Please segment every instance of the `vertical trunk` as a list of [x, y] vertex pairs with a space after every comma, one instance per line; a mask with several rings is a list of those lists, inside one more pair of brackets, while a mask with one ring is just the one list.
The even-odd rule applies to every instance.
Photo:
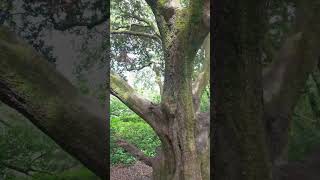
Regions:
[[[190, 180], [202, 180], [201, 171], [201, 165], [196, 146], [196, 121], [197, 123], [192, 96], [192, 84], [193, 62], [197, 49], [200, 45], [190, 44], [188, 35], [187, 30], [181, 30], [180, 33], [177, 29], [178, 34], [172, 37], [172, 44], [164, 51], [166, 61], [164, 87], [162, 97], [162, 110], [166, 117], [167, 127], [167, 133], [166, 140], [162, 140], [162, 150], [163, 156], [160, 156], [160, 165], [154, 168], [154, 179], [179, 180], [177, 179]], [[162, 173], [166, 175], [158, 175]]]
[[[180, 142], [174, 139], [168, 139], [162, 142], [162, 146], [157, 153], [157, 157], [154, 160], [152, 165], [153, 171], [153, 180], [180, 180], [191, 179], [197, 176], [199, 180], [210, 180], [209, 173], [209, 151], [208, 147], [204, 148], [203, 147], [203, 151], [192, 152], [194, 153], [192, 155], [198, 157], [199, 161], [193, 162], [187, 162], [182, 158], [187, 151], [181, 147]], [[195, 169], [193, 165], [198, 165]], [[169, 134], [173, 134], [172, 130]], [[205, 163], [200, 163], [200, 161], [204, 162]], [[208, 141], [210, 139], [204, 139]], [[189, 167], [188, 169], [184, 167]]]
[[214, 8], [216, 28], [214, 34], [214, 83], [215, 110], [214, 131], [214, 146], [213, 150], [214, 154], [214, 180], [268, 180], [272, 178], [267, 148], [264, 122], [263, 119], [263, 111], [262, 70], [260, 47], [259, 42], [263, 39], [261, 31], [264, 19], [261, 1], [255, 1], [248, 0], [244, 1], [226, 1], [216, 2]]

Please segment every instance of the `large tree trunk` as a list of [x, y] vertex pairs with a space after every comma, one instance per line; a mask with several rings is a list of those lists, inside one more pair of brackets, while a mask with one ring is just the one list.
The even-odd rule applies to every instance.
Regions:
[[[166, 180], [170, 179], [174, 180], [179, 179], [191, 179], [196, 176], [202, 180], [210, 180], [209, 170], [210, 171], [209, 144], [209, 119], [210, 121], [209, 113], [200, 113], [197, 117], [197, 127], [195, 127], [195, 141], [188, 142], [196, 145], [195, 151], [189, 152], [187, 148], [182, 148], [185, 146], [182, 146], [178, 135], [181, 131], [178, 126], [171, 124], [172, 128], [169, 128], [168, 134], [161, 134], [162, 144], [157, 153], [157, 156], [153, 159], [152, 163], [153, 173], [153, 180]], [[185, 154], [195, 156], [194, 162], [186, 161], [181, 158], [183, 157], [187, 158]]]
[[[161, 98], [161, 104], [156, 106], [137, 95], [132, 88], [127, 85], [113, 74], [111, 77], [111, 83], [112, 93], [116, 96], [130, 108], [144, 119], [155, 131], [159, 137], [162, 143], [157, 156], [153, 161], [153, 176], [154, 180], [209, 180], [209, 112], [204, 115], [198, 112], [200, 104], [193, 95], [200, 95], [205, 86], [208, 82], [208, 72], [202, 74], [201, 80], [197, 83], [193, 84], [192, 77], [194, 69], [194, 59], [196, 54], [209, 32], [210, 8], [210, 0], [190, 0], [188, 9], [174, 6], [180, 2], [175, 0], [161, 1], [146, 0], [154, 14], [158, 27], [160, 33], [165, 63], [164, 81]], [[193, 92], [193, 85], [197, 87]], [[139, 156], [140, 153], [134, 153]]]
[[229, 179], [234, 180], [269, 180], [272, 178], [271, 169], [267, 148], [267, 144], [265, 130], [265, 125], [263, 119], [263, 100], [262, 77], [262, 66], [260, 46], [260, 42], [263, 38], [263, 26], [264, 18], [263, 1], [219, 1], [214, 4], [214, 15], [216, 25], [215, 28], [213, 44], [214, 50], [214, 85], [213, 89], [215, 101], [214, 100], [215, 116], [213, 121], [214, 145], [213, 150], [214, 170], [213, 175], [215, 180], [225, 180]]
[[[175, 35], [174, 40], [167, 52], [164, 53], [168, 55], [166, 60], [165, 77], [161, 107], [166, 120], [167, 130], [166, 139], [162, 141], [162, 161], [164, 166], [159, 168], [158, 167], [154, 169], [155, 179], [159, 177], [166, 177], [170, 179], [198, 180], [202, 180], [201, 160], [197, 148], [196, 137], [197, 123], [202, 122], [197, 119], [193, 101], [192, 86], [193, 60], [198, 49], [199, 45], [197, 44], [189, 45], [187, 34], [180, 33]], [[204, 37], [198, 37], [203, 41], [207, 33], [202, 33]], [[163, 169], [167, 168], [172, 167], [169, 172]], [[204, 173], [206, 177], [209, 173]], [[158, 174], [165, 173], [162, 175]]]

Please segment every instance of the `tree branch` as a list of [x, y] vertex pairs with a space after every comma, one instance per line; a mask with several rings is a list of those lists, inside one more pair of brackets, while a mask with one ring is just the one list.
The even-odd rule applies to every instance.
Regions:
[[200, 110], [201, 96], [209, 82], [210, 76], [210, 33], [205, 40], [203, 44], [205, 51], [205, 57], [204, 59], [202, 71], [199, 74], [197, 78], [193, 83], [192, 94], [193, 92], [193, 98], [195, 110], [197, 112], [201, 111]]
[[319, 1], [315, 1], [306, 4], [304, 1], [297, 1], [299, 2], [297, 6], [298, 32], [286, 40], [283, 46], [280, 50], [275, 61], [263, 73], [263, 80], [265, 112], [266, 120], [268, 128], [269, 143], [271, 144], [271, 156], [273, 160], [280, 158], [285, 151], [288, 139], [288, 132], [292, 113], [308, 78], [311, 73], [317, 65], [317, 62], [320, 55], [318, 49], [320, 45], [320, 26], [318, 22], [318, 18], [320, 15], [320, 6]]
[[32, 176], [31, 172], [42, 173], [52, 175], [53, 173], [47, 171], [31, 168], [33, 167], [29, 167], [25, 168], [13, 165], [8, 163], [2, 162], [0, 164], [5, 167], [13, 170], [24, 174], [30, 176]]
[[159, 42], [161, 42], [161, 38], [160, 40], [159, 36], [147, 33], [141, 32], [132, 31], [128, 30], [112, 30], [111, 29], [110, 34], [121, 34], [130, 35], [142, 37], [149, 38], [155, 40]]
[[30, 171], [24, 168], [23, 168], [9, 164], [10, 163], [1, 162], [0, 164], [6, 168], [11, 169], [20, 173], [22, 173], [28, 176], [32, 176], [30, 173]]
[[306, 35], [300, 32], [289, 38], [279, 52], [276, 60], [263, 73], [263, 87], [264, 93], [263, 93], [265, 108], [265, 116], [267, 124], [269, 141], [271, 149], [270, 151], [272, 160], [275, 160], [281, 157], [285, 151], [285, 147], [287, 143], [291, 115], [303, 89], [307, 80], [307, 79], [314, 68], [317, 62], [314, 54], [309, 51], [311, 47], [307, 42]]
[[162, 94], [163, 90], [163, 84], [161, 78], [161, 72], [159, 71], [161, 71], [159, 67], [157, 67], [154, 63], [153, 68], [154, 73], [155, 71], [156, 76], [156, 80], [155, 80], [159, 87], [160, 92], [160, 96]]
[[118, 140], [117, 143], [117, 145], [121, 147], [126, 151], [132, 155], [140, 161], [146, 164], [147, 165], [152, 167], [152, 158], [146, 156], [142, 151], [132, 144], [129, 143], [123, 140]]
[[142, 22], [148, 25], [148, 27], [150, 27], [157, 35], [157, 36], [161, 37], [160, 36], [158, 33], [157, 29], [155, 25], [152, 21], [149, 21], [149, 20], [138, 16], [134, 14], [128, 14], [124, 12], [122, 13], [126, 14], [123, 16], [128, 17], [129, 17], [141, 22]]
[[197, 113], [196, 116], [197, 120], [196, 133], [196, 148], [198, 153], [199, 159], [201, 162], [201, 169], [202, 177], [205, 177], [205, 179], [210, 179], [210, 160], [207, 158], [210, 157], [210, 112], [206, 112], [202, 113]]
[[196, 114], [197, 123], [196, 136], [197, 148], [199, 152], [202, 152], [209, 147], [210, 143], [209, 140], [210, 140], [209, 136], [210, 132], [210, 112], [202, 112]]
[[72, 21], [60, 22], [56, 22], [56, 21], [53, 16], [51, 16], [49, 17], [50, 21], [53, 25], [54, 29], [62, 31], [65, 31], [75, 27], [86, 27], [87, 29], [91, 29], [108, 21], [110, 16], [106, 15], [102, 17], [93, 21]]
[[210, 76], [210, 33], [205, 40], [203, 44], [205, 51], [205, 56], [203, 64], [202, 70], [199, 74], [197, 78], [193, 84], [193, 95], [199, 97], [203, 92], [206, 86], [208, 85]]
[[9, 123], [4, 120], [0, 118], [0, 123], [6, 126], [7, 127], [11, 128], [12, 127]]
[[153, 103], [144, 98], [137, 94], [133, 88], [124, 80], [121, 77], [114, 73], [110, 73], [111, 87], [111, 93], [115, 96], [125, 104], [132, 110], [148, 123], [157, 133], [161, 132], [162, 134], [165, 130], [163, 124], [162, 117], [162, 113], [160, 109], [160, 106]]
[[92, 171], [103, 179], [106, 178], [107, 163], [105, 157], [106, 147], [106, 136], [107, 132], [106, 125], [106, 113], [99, 104], [100, 103], [79, 94], [76, 88], [60, 74], [56, 70], [48, 61], [6, 28], [0, 27], [0, 100], [22, 114], [41, 130], [49, 136], [66, 151], [76, 158]]

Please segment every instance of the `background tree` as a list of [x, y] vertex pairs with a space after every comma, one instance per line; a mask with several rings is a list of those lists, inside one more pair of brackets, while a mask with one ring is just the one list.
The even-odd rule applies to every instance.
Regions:
[[[263, 70], [261, 58], [264, 38], [269, 32], [265, 30], [267, 26], [268, 11], [272, 6], [265, 1], [250, 1], [244, 2], [216, 1], [214, 8], [215, 25], [214, 30], [214, 92], [215, 102], [214, 135], [214, 179], [312, 179], [318, 176], [318, 172], [312, 170], [317, 163], [315, 159], [312, 163], [309, 158], [318, 156], [313, 154], [305, 159], [303, 165], [299, 163], [287, 163], [286, 158], [288, 150], [288, 138], [294, 110], [306, 82], [309, 76], [316, 66], [319, 56], [318, 50], [319, 38], [319, 23], [316, 19], [319, 11], [318, 2], [307, 2], [297, 1], [291, 2], [285, 1], [281, 3], [287, 4], [286, 8], [292, 6], [295, 22], [290, 26], [290, 31], [277, 54], [267, 53], [268, 57], [274, 58], [271, 64]], [[297, 173], [298, 167], [305, 167]], [[229, 29], [236, 26], [236, 30]]]

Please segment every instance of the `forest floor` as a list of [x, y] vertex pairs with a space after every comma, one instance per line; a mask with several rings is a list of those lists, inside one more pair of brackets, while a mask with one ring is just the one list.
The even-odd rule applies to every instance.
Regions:
[[111, 167], [111, 176], [110, 180], [151, 180], [152, 170], [152, 168], [139, 161], [137, 161], [134, 165], [130, 166], [122, 166], [120, 165]]

